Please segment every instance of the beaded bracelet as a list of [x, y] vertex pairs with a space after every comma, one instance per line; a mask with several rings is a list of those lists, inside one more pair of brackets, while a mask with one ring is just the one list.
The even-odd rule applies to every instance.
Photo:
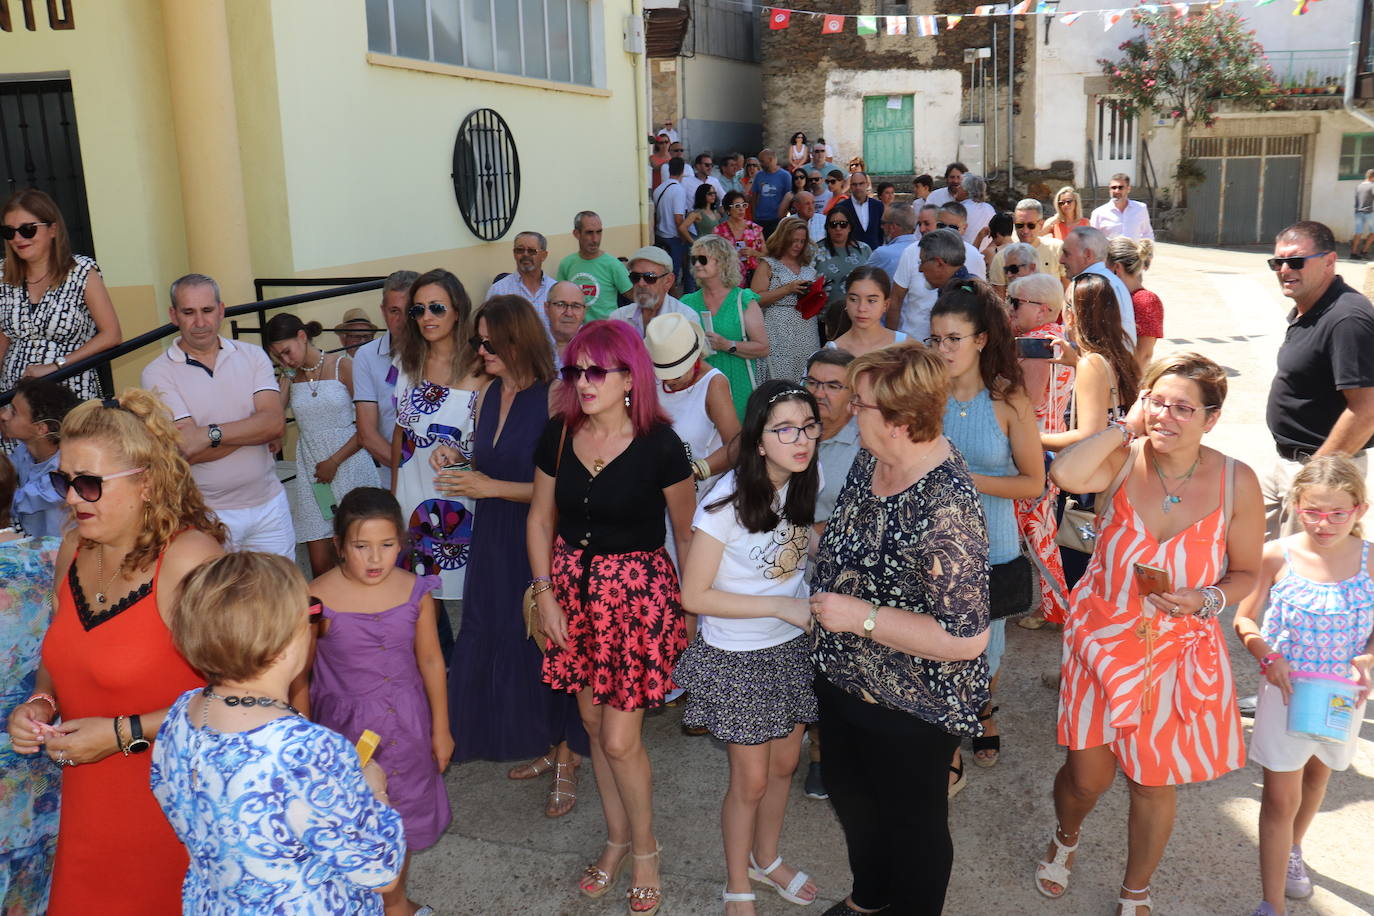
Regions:
[[529, 585], [532, 586], [542, 582], [545, 583], [551, 583], [551, 576], [535, 576], [530, 580]]
[[25, 702], [30, 702], [36, 699], [40, 699], [46, 701], [53, 709], [54, 717], [58, 712], [58, 706], [56, 700], [50, 695], [46, 693], [35, 693], [29, 697]]
[[1217, 616], [1224, 607], [1227, 600], [1225, 592], [1219, 587], [1215, 585], [1207, 585], [1200, 590], [1204, 593], [1204, 603], [1197, 616], [1203, 619], [1207, 619]]

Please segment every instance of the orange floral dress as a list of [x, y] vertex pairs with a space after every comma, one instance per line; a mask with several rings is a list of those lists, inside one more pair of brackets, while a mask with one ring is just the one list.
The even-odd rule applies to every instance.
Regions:
[[[1041, 574], [1038, 578], [1041, 595], [1039, 615], [1051, 623], [1063, 623], [1067, 613], [1067, 588], [1061, 555], [1056, 541], [1057, 527], [1055, 508], [1060, 490], [1047, 476], [1045, 490], [1038, 498], [1014, 500], [1016, 520], [1022, 535], [1034, 554]], [[1037, 425], [1041, 434], [1065, 432], [1073, 386], [1074, 368], [1055, 364], [1051, 368], [1046, 398], [1036, 406]], [[1064, 327], [1052, 322], [1025, 332], [1019, 336], [1045, 339], [1064, 336]]]
[[[1230, 662], [1219, 620], [1143, 614], [1132, 567], [1139, 562], [1166, 570], [1175, 588], [1213, 585], [1225, 572], [1228, 499], [1226, 491], [1232, 464], [1228, 457], [1218, 508], [1168, 540], [1159, 543], [1146, 529], [1121, 486], [1115, 492], [1087, 570], [1071, 594], [1069, 616], [1064, 629], [1063, 670], [1059, 702], [1058, 741], [1073, 751], [1108, 745], [1128, 778], [1144, 786], [1176, 785], [1210, 780], [1245, 764], [1245, 751]], [[1133, 448], [1129, 461], [1135, 461], [1140, 451]]]

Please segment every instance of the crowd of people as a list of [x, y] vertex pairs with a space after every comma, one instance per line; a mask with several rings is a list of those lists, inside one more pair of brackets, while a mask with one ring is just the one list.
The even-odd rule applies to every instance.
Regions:
[[[1172, 829], [1177, 786], [1220, 778], [1244, 764], [1246, 748], [1220, 613], [1236, 605], [1235, 629], [1264, 674], [1250, 754], [1265, 766], [1257, 916], [1286, 913], [1286, 899], [1312, 893], [1300, 849], [1331, 772], [1350, 765], [1374, 665], [1374, 587], [1361, 534], [1367, 447], [1374, 442], [1374, 306], [1337, 276], [1329, 228], [1301, 221], [1280, 233], [1270, 265], [1293, 309], [1269, 399], [1277, 461], [1257, 470], [1202, 443], [1223, 415], [1228, 373], [1201, 353], [1155, 354], [1164, 308], [1143, 282], [1153, 254], [1149, 226], [1123, 175], [1088, 221], [1073, 188], [997, 213], [983, 178], [952, 162], [941, 186], [920, 175], [910, 205], [871, 181], [860, 159], [830, 170], [827, 146], [794, 135], [784, 156], [695, 155], [665, 132], [651, 162], [655, 243], [620, 259], [603, 250], [599, 214], [574, 215], [575, 250], [547, 275], [548, 238], [532, 229], [513, 236], [513, 270], [496, 278], [479, 304], [450, 270], [396, 271], [383, 282], [380, 326], [361, 308], [346, 313], [330, 349], [318, 324], [284, 312], [266, 324], [261, 347], [220, 335], [225, 306], [214, 278], [188, 273], [168, 289], [175, 340], [144, 367], [140, 386], [106, 398], [91, 374], [56, 383], [43, 377], [120, 339], [95, 263], [72, 253], [60, 212], [41, 191], [21, 191], [3, 206], [2, 377], [14, 396], [0, 417], [0, 569], [8, 745], [1, 745], [0, 898], [7, 914], [332, 912], [430, 915], [405, 888], [411, 854], [436, 844], [454, 815], [442, 775], [451, 762], [509, 760], [511, 780], [547, 779], [546, 817], [575, 809], [582, 763], [590, 758], [604, 820], [604, 846], [574, 881], [588, 899], [611, 895], [628, 869], [627, 912], [654, 915], [664, 905], [645, 712], [676, 702], [685, 727], [725, 743], [731, 772], [721, 805], [726, 916], [753, 914], [756, 884], [804, 906], [823, 892], [782, 850], [792, 777], [808, 744], [807, 795], [829, 799], [844, 834], [853, 885], [827, 913], [941, 913], [953, 864], [948, 802], [966, 785], [964, 739], [976, 766], [996, 766], [1002, 747], [996, 719], [1008, 621], [1064, 631], [1057, 737], [1068, 751], [1052, 787], [1056, 820], [1043, 860], [1026, 867], [1041, 895], [1063, 897], [1086, 818], [1121, 770], [1131, 795], [1119, 916], [1152, 913], [1150, 885]], [[1299, 734], [1285, 713], [1305, 678], [1343, 686], [1351, 724], [1335, 738]], [[276, 467], [288, 410], [295, 420], [295, 473], [282, 485]]]

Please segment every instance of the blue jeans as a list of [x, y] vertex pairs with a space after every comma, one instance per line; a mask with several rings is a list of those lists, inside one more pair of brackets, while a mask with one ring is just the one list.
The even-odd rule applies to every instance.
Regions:
[[693, 276], [688, 268], [687, 259], [690, 248], [687, 242], [679, 237], [671, 238], [656, 236], [655, 245], [669, 254], [672, 260], [677, 280], [681, 285], [684, 294], [694, 291], [697, 287]]

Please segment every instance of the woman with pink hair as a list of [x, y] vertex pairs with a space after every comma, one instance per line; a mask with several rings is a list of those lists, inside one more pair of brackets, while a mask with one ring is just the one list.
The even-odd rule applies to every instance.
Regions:
[[695, 489], [687, 452], [659, 404], [653, 364], [638, 333], [626, 321], [600, 320], [585, 325], [568, 343], [553, 415], [536, 448], [533, 498], [526, 526], [534, 595], [549, 643], [542, 676], [554, 689], [574, 693], [590, 740], [592, 760], [607, 826], [606, 846], [578, 883], [582, 894], [596, 899], [608, 893], [626, 864], [631, 864], [630, 914], [657, 914], [661, 900], [658, 851], [653, 829], [651, 766], [640, 736], [645, 710], [662, 705], [672, 687], [671, 672], [687, 641], [677, 573], [665, 548], [665, 508], [682, 554], [690, 545]]

